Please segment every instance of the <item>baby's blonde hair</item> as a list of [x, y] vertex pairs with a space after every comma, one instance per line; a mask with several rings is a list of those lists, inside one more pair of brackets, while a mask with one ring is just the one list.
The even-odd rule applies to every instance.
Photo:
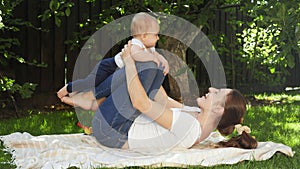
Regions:
[[150, 29], [153, 29], [154, 26], [159, 26], [158, 22], [156, 18], [144, 12], [139, 12], [141, 13], [137, 13], [133, 18], [131, 24], [131, 32], [132, 36], [140, 35], [143, 34], [147, 33], [151, 33], [154, 31]]

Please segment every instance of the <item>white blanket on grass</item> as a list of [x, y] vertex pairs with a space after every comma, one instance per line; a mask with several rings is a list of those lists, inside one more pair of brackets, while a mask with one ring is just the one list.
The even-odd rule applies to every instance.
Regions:
[[100, 145], [95, 139], [94, 137], [81, 134], [71, 134], [49, 135], [33, 136], [28, 133], [12, 133], [12, 134], [0, 137], [7, 151], [11, 153], [13, 157], [14, 163], [18, 168], [43, 168], [47, 169], [58, 168], [67, 168], [73, 166], [81, 168], [110, 167], [141, 166], [150, 166], [155, 167], [170, 166], [183, 167], [195, 165], [206, 166], [212, 166], [222, 164], [234, 164], [246, 160], [258, 160], [256, 161], [266, 160], [272, 157], [276, 152], [280, 152], [291, 157], [295, 154], [290, 147], [282, 144], [271, 142], [259, 142], [257, 149], [250, 150], [235, 148], [209, 148], [209, 144], [217, 142], [224, 139], [219, 133], [212, 133], [209, 138], [200, 145], [197, 146], [190, 149], [173, 150], [160, 154], [143, 154], [129, 150], [124, 150], [108, 148]]

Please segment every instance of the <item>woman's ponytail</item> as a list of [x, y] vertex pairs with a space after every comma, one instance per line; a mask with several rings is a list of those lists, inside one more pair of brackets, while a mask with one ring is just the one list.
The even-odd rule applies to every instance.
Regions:
[[[250, 135], [251, 131], [249, 127], [247, 126], [243, 126], [240, 124], [236, 124], [238, 125], [234, 125], [234, 130], [235, 128], [239, 136], [233, 137], [227, 141], [223, 141], [219, 143], [220, 146], [227, 147], [234, 147], [248, 149], [253, 149], [257, 147], [257, 142], [254, 137], [253, 137]], [[231, 133], [233, 132], [232, 130]], [[226, 134], [228, 134], [227, 132]]]
[[251, 135], [244, 131], [243, 131], [241, 135], [234, 137], [233, 137], [227, 141], [223, 141], [218, 143], [220, 146], [225, 147], [234, 147], [248, 149], [252, 149], [256, 148], [258, 144], [256, 140]]
[[256, 148], [258, 143], [257, 142], [254, 137], [253, 137], [249, 134], [250, 132], [250, 128], [246, 126], [243, 126], [239, 123], [242, 123], [244, 114], [245, 114], [246, 110], [246, 106], [247, 102], [243, 95], [238, 91], [234, 89], [227, 96], [227, 98], [225, 104], [224, 112], [219, 123], [217, 127], [218, 131], [223, 135], [228, 135], [230, 134], [236, 129], [239, 135], [235, 137], [233, 137], [227, 141], [225, 141], [218, 143], [219, 146], [226, 147], [235, 147], [248, 149], [252, 149]]

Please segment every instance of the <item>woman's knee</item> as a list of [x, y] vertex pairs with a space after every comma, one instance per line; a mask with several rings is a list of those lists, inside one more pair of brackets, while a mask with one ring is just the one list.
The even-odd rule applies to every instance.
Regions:
[[161, 72], [162, 72], [159, 68], [156, 63], [152, 62], [138, 62], [136, 63], [136, 67], [138, 74], [139, 78], [143, 85], [147, 82], [151, 84], [152, 84], [156, 76]]

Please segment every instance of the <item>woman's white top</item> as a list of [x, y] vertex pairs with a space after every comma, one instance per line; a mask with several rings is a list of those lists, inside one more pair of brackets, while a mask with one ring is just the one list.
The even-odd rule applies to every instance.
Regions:
[[142, 114], [137, 117], [131, 127], [128, 133], [128, 140], [129, 148], [137, 151], [146, 152], [160, 152], [165, 151], [176, 148], [190, 148], [196, 141], [200, 137], [201, 133], [200, 123], [195, 117], [185, 111], [196, 111], [200, 112], [200, 108], [184, 106], [184, 108], [172, 108], [173, 116], [172, 126], [170, 130], [164, 128], [157, 123], [153, 120]]

